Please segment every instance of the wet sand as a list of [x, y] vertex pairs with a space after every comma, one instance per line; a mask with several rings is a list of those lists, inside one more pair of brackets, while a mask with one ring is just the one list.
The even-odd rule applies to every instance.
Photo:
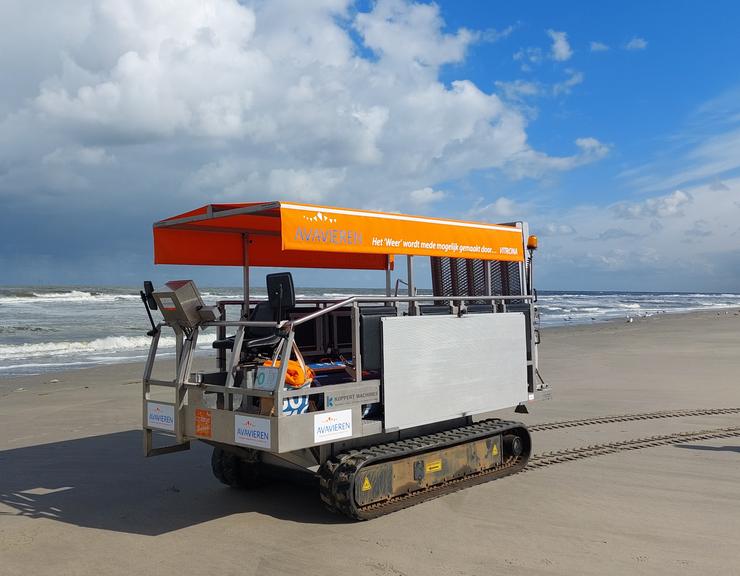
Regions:
[[[121, 365], [70, 372], [0, 380], [0, 575], [174, 574], [471, 575], [508, 574], [740, 574], [740, 437], [651, 448], [563, 463], [474, 487], [370, 522], [352, 523], [324, 511], [312, 486], [276, 483], [255, 492], [229, 490], [211, 477], [208, 446], [196, 444], [191, 451], [149, 459], [141, 457], [141, 365]], [[686, 408], [740, 407], [740, 314], [725, 311], [680, 315], [663, 315], [641, 320], [545, 330], [540, 350], [542, 375], [553, 387], [553, 400], [531, 404], [526, 423]], [[721, 415], [616, 423], [535, 433], [535, 453], [616, 440], [740, 425], [740, 415]]]

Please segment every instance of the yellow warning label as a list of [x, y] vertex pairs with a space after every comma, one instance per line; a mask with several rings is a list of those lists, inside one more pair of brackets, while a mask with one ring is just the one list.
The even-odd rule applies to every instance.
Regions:
[[492, 452], [493, 456], [497, 456], [499, 452], [498, 448], [496, 444], [494, 444], [492, 450]]
[[442, 468], [442, 461], [440, 460], [435, 460], [426, 464], [426, 472], [433, 472], [440, 471]]
[[364, 492], [368, 491], [372, 489], [372, 485], [368, 477], [365, 477], [364, 481], [362, 485], [362, 491]]

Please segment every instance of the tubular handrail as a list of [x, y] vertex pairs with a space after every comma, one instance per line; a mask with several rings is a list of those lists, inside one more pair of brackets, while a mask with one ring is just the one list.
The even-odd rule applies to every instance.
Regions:
[[[315, 311], [291, 322], [287, 321], [277, 322], [243, 321], [214, 321], [202, 323], [204, 327], [217, 326], [246, 326], [282, 328], [288, 323], [294, 327], [310, 321], [343, 307], [349, 306], [355, 303], [388, 302], [415, 302], [449, 300], [453, 299], [464, 301], [473, 300], [490, 302], [519, 300], [534, 301], [535, 295], [483, 295], [465, 296], [447, 295], [443, 296], [425, 295], [417, 295], [415, 296], [354, 296]], [[236, 305], [243, 303], [239, 301], [219, 301], [219, 305], [227, 303]], [[328, 301], [316, 301], [322, 303]]]
[[[296, 298], [296, 304], [324, 304], [341, 302], [343, 300], [327, 298], [319, 299], [321, 298]], [[243, 304], [243, 300], [218, 300], [215, 305], [236, 305], [240, 306]], [[259, 296], [261, 297], [256, 297], [250, 298], [250, 302], [266, 302], [268, 298]], [[361, 297], [374, 298], [377, 296], [369, 295], [355, 295], [354, 297]]]
[[469, 300], [498, 301], [523, 300], [533, 300], [534, 296], [530, 295], [494, 296], [469, 296], [465, 297], [449, 296], [420, 296], [392, 296], [352, 297], [348, 299], [300, 318], [292, 322], [293, 326], [296, 326], [314, 319], [320, 316], [328, 313], [338, 308], [355, 303], [368, 302], [409, 302], [447, 300], [453, 299], [465, 301]]
[[279, 322], [235, 320], [233, 321], [222, 320], [220, 321], [214, 321], [202, 322], [200, 326], [207, 327], [221, 327], [219, 326], [227, 327], [236, 326], [268, 328], [273, 328], [280, 329], [289, 324], [289, 321], [284, 320]]

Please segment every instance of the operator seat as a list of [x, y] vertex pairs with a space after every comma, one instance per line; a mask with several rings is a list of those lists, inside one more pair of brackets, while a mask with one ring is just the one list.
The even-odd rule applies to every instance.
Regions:
[[[287, 319], [289, 310], [295, 307], [295, 291], [292, 276], [289, 272], [270, 274], [266, 276], [267, 292], [268, 300], [257, 303], [249, 316], [248, 321], [271, 322], [278, 322]], [[276, 329], [271, 327], [248, 327], [245, 331], [245, 339], [242, 346], [242, 353], [267, 348], [273, 348], [280, 342], [281, 338]], [[218, 349], [224, 349], [233, 350], [235, 336], [231, 336], [224, 339], [214, 341], [212, 347]]]

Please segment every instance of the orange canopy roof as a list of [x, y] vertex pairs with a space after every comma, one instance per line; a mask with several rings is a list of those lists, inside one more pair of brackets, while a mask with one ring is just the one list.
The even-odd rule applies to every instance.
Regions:
[[516, 261], [523, 260], [524, 250], [522, 230], [517, 227], [388, 213], [279, 202], [264, 203], [224, 204], [208, 205], [153, 224], [155, 264], [230, 265], [245, 265], [244, 234], [248, 240], [247, 260], [250, 266], [367, 269], [385, 269], [391, 255], [401, 254]]

